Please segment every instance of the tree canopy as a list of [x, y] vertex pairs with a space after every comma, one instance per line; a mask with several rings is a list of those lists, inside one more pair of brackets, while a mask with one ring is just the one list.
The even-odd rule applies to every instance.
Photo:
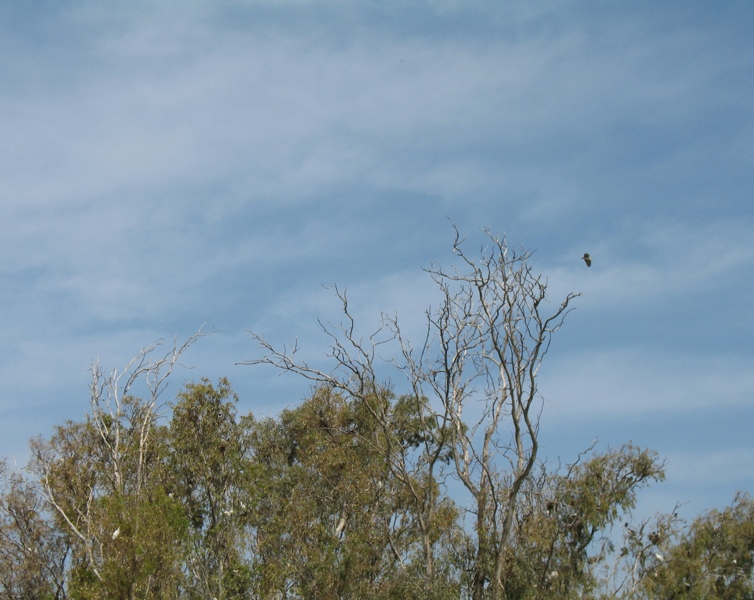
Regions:
[[[382, 335], [364, 341], [357, 337], [345, 292], [337, 291], [345, 320], [323, 327], [331, 340], [328, 369], [316, 368], [255, 335], [265, 353], [254, 361], [303, 376], [311, 386], [307, 399], [268, 418], [239, 413], [239, 400], [227, 379], [190, 381], [169, 402], [164, 387], [182, 353], [201, 337], [201, 333], [161, 354], [159, 343], [143, 349], [121, 373], [93, 366], [87, 417], [58, 425], [50, 436], [32, 439], [30, 463], [22, 471], [0, 461], [0, 599], [201, 598], [421, 599], [672, 598], [754, 598], [754, 500], [741, 492], [727, 509], [706, 513], [687, 525], [673, 512], [635, 523], [631, 515], [641, 489], [664, 478], [663, 460], [650, 450], [632, 444], [601, 450], [591, 447], [568, 463], [552, 469], [539, 454], [539, 423], [545, 416], [537, 385], [539, 368], [576, 295], [548, 304], [546, 279], [531, 270], [528, 253], [514, 251], [492, 234], [479, 259], [468, 256], [459, 237], [454, 245], [458, 268], [429, 270], [443, 298], [437, 309], [426, 311], [426, 336], [419, 347], [407, 340], [396, 317], [385, 318]], [[377, 346], [396, 344], [388, 364], [394, 376], [382, 380]]]

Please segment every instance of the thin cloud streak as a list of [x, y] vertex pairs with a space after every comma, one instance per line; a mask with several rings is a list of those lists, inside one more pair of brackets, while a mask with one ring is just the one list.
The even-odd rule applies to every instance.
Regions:
[[[355, 181], [372, 181], [372, 173], [388, 172], [383, 181], [400, 181], [404, 175], [423, 171], [419, 162], [391, 161], [389, 156], [425, 155], [428, 148], [442, 149], [441, 162], [452, 168], [459, 159], [452, 149], [474, 150], [481, 140], [495, 136], [515, 153], [546, 158], [553, 148], [543, 140], [553, 135], [573, 136], [577, 146], [600, 130], [609, 130], [617, 115], [648, 115], [652, 126], [676, 115], [680, 99], [688, 96], [693, 83], [670, 84], [675, 78], [664, 72], [653, 76], [668, 91], [647, 93], [647, 64], [662, 65], [653, 54], [631, 59], [637, 64], [621, 64], [620, 79], [614, 66], [623, 47], [611, 48], [596, 64], [588, 39], [567, 34], [520, 44], [467, 42], [464, 46], [447, 46], [427, 38], [386, 46], [377, 33], [345, 47], [320, 45], [318, 35], [303, 39], [288, 37], [268, 39], [235, 34], [226, 40], [211, 28], [194, 28], [190, 39], [200, 38], [210, 52], [192, 55], [176, 69], [166, 70], [159, 60], [146, 65], [132, 56], [145, 37], [153, 39], [156, 34], [141, 32], [141, 20], [129, 32], [129, 42], [93, 46], [88, 52], [99, 56], [93, 76], [29, 107], [15, 119], [16, 139], [28, 139], [27, 150], [20, 150], [33, 165], [39, 145], [45, 145], [50, 171], [37, 195], [42, 200], [53, 194], [65, 202], [141, 185], [196, 181], [201, 176], [217, 180], [246, 171], [247, 180], [263, 199], [274, 193], [276, 201], [341, 179], [350, 172]], [[428, 193], [443, 190], [448, 181], [429, 176], [422, 187]], [[110, 76], [110, 63], [124, 63], [125, 76]], [[84, 187], [65, 194], [66, 177]], [[153, 50], [172, 58], [182, 48]], [[33, 167], [24, 183], [33, 186], [31, 174], [39, 171]], [[575, 146], [570, 144], [555, 152], [571, 152]], [[430, 163], [428, 173], [443, 171]]]
[[[754, 279], [754, 222], [750, 205], [753, 64], [745, 24], [750, 7], [603, 7], [588, 11], [575, 2], [500, 7], [454, 2], [409, 5], [387, 2], [191, 3], [178, 12], [168, 4], [140, 3], [113, 7], [85, 1], [39, 11], [30, 6], [2, 8], [0, 138], [0, 325], [7, 336], [0, 369], [5, 390], [0, 405], [17, 419], [19, 401], [35, 407], [57, 403], [61, 415], [82, 415], [89, 362], [99, 354], [107, 364], [119, 364], [155, 338], [191, 335], [203, 321], [222, 331], [198, 346], [195, 377], [229, 375], [252, 410], [294, 403], [306, 389], [234, 363], [254, 356], [247, 328], [288, 343], [297, 333], [317, 361], [324, 353], [316, 319], [338, 321], [337, 299], [322, 284], [344, 287], [367, 336], [381, 312], [396, 313], [413, 341], [423, 337], [424, 308], [434, 301], [434, 288], [420, 267], [450, 262], [450, 217], [474, 246], [480, 226], [507, 233], [511, 243], [538, 249], [531, 262], [548, 277], [553, 300], [583, 291], [543, 367], [542, 391], [558, 420], [592, 431], [608, 430], [615, 419], [675, 415], [679, 430], [717, 401], [722, 410], [739, 411], [752, 393], [749, 307]], [[578, 259], [586, 251], [595, 259], [590, 270]], [[26, 422], [29, 438], [42, 423]]]
[[751, 358], [739, 354], [702, 356], [686, 355], [678, 351], [661, 353], [649, 347], [610, 351], [606, 350], [559, 356], [542, 371], [541, 389], [548, 402], [554, 405], [557, 420], [578, 421], [598, 421], [609, 416], [618, 418], [623, 417], [651, 416], [657, 414], [688, 414], [713, 407], [721, 409], [747, 405], [754, 396], [754, 375], [749, 367]]

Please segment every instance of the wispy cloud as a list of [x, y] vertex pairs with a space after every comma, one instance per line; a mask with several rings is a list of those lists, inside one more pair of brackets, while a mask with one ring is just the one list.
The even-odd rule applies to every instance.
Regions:
[[[713, 11], [700, 5], [583, 7], [577, 2], [489, 6], [472, 2], [190, 2], [177, 11], [171, 4], [146, 2], [114, 6], [82, 0], [41, 10], [22, 4], [0, 8], [0, 131], [0, 301], [2, 406], [76, 405], [86, 387], [86, 367], [95, 356], [118, 365], [155, 338], [192, 334], [204, 320], [222, 331], [196, 348], [197, 370], [186, 377], [235, 375], [250, 405], [295, 402], [294, 385], [233, 364], [254, 354], [247, 328], [286, 342], [300, 334], [314, 356], [323, 354], [316, 319], [338, 320], [337, 300], [322, 284], [336, 283], [346, 290], [366, 336], [383, 312], [396, 313], [413, 340], [422, 337], [423, 309], [435, 300], [432, 282], [419, 268], [451, 261], [449, 216], [475, 247], [480, 226], [509, 234], [509, 242], [537, 249], [532, 263], [549, 277], [553, 299], [583, 291], [543, 368], [542, 391], [563, 423], [586, 418], [600, 431], [619, 417], [639, 419], [674, 411], [684, 423], [713, 405], [736, 411], [751, 397], [750, 350], [754, 223], [750, 204], [753, 64], [747, 28], [752, 9], [731, 4]], [[578, 260], [585, 250], [595, 257], [591, 270]]]
[[754, 450], [749, 447], [736, 447], [715, 451], [703, 451], [672, 453], [668, 458], [668, 466], [672, 468], [671, 475], [673, 482], [686, 485], [714, 483], [740, 485], [743, 490], [754, 483], [754, 476], [751, 472], [750, 466], [754, 463]]
[[580, 421], [597, 420], [610, 416], [614, 417], [662, 414], [676, 414], [687, 415], [695, 411], [716, 407], [722, 409], [748, 404], [754, 396], [754, 375], [749, 367], [752, 358], [738, 354], [712, 354], [708, 356], [686, 355], [679, 351], [660, 353], [648, 347], [612, 351], [602, 350], [560, 356], [543, 370], [542, 390], [547, 400], [554, 405], [558, 420]]

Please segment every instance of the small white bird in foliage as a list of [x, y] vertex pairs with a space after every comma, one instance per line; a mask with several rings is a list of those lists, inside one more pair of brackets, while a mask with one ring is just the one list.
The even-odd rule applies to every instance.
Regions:
[[112, 540], [114, 540], [119, 536], [120, 532], [120, 528], [117, 528], [112, 534]]

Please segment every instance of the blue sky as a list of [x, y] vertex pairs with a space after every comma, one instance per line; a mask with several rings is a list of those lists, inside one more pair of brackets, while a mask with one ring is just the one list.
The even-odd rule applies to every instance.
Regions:
[[[679, 501], [688, 515], [729, 503], [736, 489], [754, 491], [754, 316], [754, 102], [754, 4], [747, 2], [547, 2], [249, 1], [230, 2], [66, 2], [4, 3], [0, 8], [0, 255], [0, 454], [25, 460], [27, 439], [67, 419], [81, 419], [88, 408], [88, 368], [98, 356], [104, 368], [122, 367], [140, 348], [159, 338], [188, 337], [204, 323], [217, 332], [195, 344], [171, 382], [171, 395], [187, 380], [228, 376], [241, 399], [241, 410], [268, 416], [306, 396], [306, 382], [236, 363], [260, 354], [246, 330], [255, 330], [279, 345], [296, 337], [315, 361], [326, 349], [315, 319], [337, 318], [337, 302], [326, 283], [344, 287], [366, 332], [384, 311], [397, 314], [409, 332], [420, 335], [422, 310], [438, 299], [421, 267], [451, 263], [452, 220], [469, 239], [470, 250], [481, 244], [480, 227], [507, 234], [510, 243], [534, 249], [533, 265], [548, 277], [554, 301], [571, 291], [582, 293], [542, 368], [543, 454], [567, 461], [598, 438], [601, 450], [630, 441], [656, 449], [667, 461], [668, 481], [644, 494], [642, 511], [669, 510]], [[578, 259], [585, 251], [595, 258], [590, 270]]]

